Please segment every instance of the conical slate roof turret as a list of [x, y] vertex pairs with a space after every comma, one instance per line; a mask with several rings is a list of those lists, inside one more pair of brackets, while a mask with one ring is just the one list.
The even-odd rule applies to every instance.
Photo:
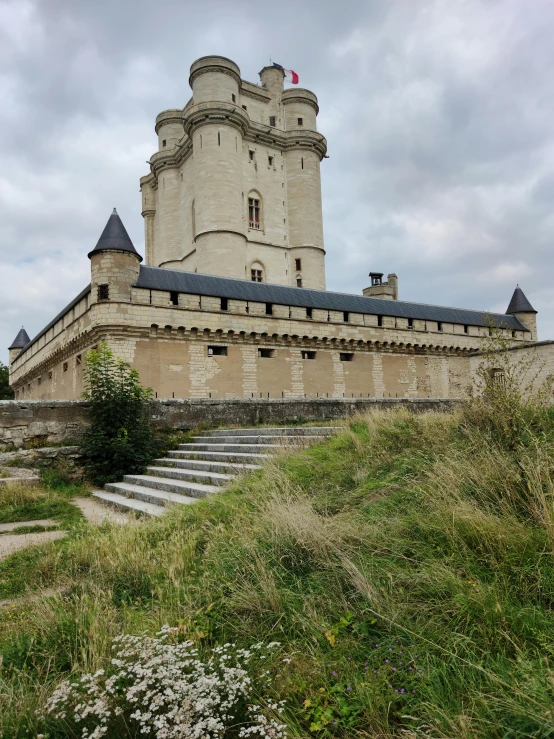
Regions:
[[538, 313], [532, 306], [520, 287], [517, 285], [505, 314], [528, 313]]
[[108, 250], [112, 250], [128, 252], [135, 254], [141, 262], [142, 258], [137, 252], [115, 208], [106, 225], [95, 248], [88, 254], [89, 259], [94, 254]]
[[27, 333], [23, 326], [8, 349], [10, 350], [22, 348], [26, 346], [30, 342], [30, 338]]

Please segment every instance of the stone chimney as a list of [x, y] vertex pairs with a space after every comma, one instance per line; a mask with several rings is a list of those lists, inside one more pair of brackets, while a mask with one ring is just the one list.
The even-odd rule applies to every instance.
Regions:
[[362, 290], [365, 297], [373, 297], [391, 300], [398, 300], [398, 278], [396, 274], [392, 273], [387, 275], [387, 281], [383, 281], [383, 273], [371, 272], [369, 273], [370, 281], [370, 286]]

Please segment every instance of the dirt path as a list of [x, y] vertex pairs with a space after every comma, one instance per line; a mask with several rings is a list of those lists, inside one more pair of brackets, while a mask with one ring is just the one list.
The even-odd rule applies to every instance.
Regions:
[[41, 526], [47, 528], [56, 527], [59, 525], [56, 521], [48, 519], [41, 519], [37, 520], [18, 522], [0, 524], [0, 533], [8, 532], [17, 529], [25, 527]]
[[[0, 536], [0, 560], [22, 549], [32, 546], [58, 540], [66, 536], [66, 531], [54, 531], [28, 534], [7, 534]], [[32, 525], [34, 522], [26, 522]]]
[[74, 498], [71, 502], [77, 505], [89, 523], [98, 525], [106, 520], [113, 523], [122, 524], [126, 524], [137, 520], [134, 516], [121, 512], [102, 504], [91, 498]]

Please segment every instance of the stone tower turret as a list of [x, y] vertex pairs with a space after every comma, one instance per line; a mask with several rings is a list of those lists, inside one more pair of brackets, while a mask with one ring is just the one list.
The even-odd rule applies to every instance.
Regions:
[[138, 279], [142, 258], [135, 249], [129, 236], [115, 208], [114, 209], [96, 246], [88, 255], [91, 261], [91, 303], [106, 301], [127, 302], [131, 301], [131, 287]]
[[531, 333], [531, 341], [537, 341], [537, 327], [536, 318], [537, 312], [532, 306], [520, 287], [517, 285], [506, 311], [506, 315], [514, 315]]
[[9, 364], [11, 365], [14, 360], [18, 355], [23, 348], [30, 342], [30, 338], [27, 333], [23, 326], [12, 343], [9, 348]]

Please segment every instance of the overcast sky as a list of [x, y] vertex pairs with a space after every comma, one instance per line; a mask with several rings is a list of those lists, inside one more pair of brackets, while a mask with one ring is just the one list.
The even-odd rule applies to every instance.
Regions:
[[399, 274], [400, 299], [504, 312], [517, 282], [539, 312], [539, 338], [554, 338], [554, 296], [551, 288], [554, 223], [554, 2], [547, 0], [283, 0], [277, 3], [221, 0], [0, 0], [0, 359], [7, 362], [7, 348], [23, 323], [32, 337], [90, 281], [88, 251], [93, 247], [115, 205], [137, 249], [143, 253], [144, 238], [138, 178], [149, 171], [146, 161], [156, 149], [154, 118], [161, 110], [183, 106], [190, 96], [189, 65], [200, 56], [217, 53], [235, 60], [245, 79], [259, 83], [258, 71], [271, 59], [298, 72], [301, 86], [313, 90], [320, 100], [319, 129], [327, 138], [329, 158], [322, 163], [323, 201], [328, 290], [361, 293], [370, 270]]

